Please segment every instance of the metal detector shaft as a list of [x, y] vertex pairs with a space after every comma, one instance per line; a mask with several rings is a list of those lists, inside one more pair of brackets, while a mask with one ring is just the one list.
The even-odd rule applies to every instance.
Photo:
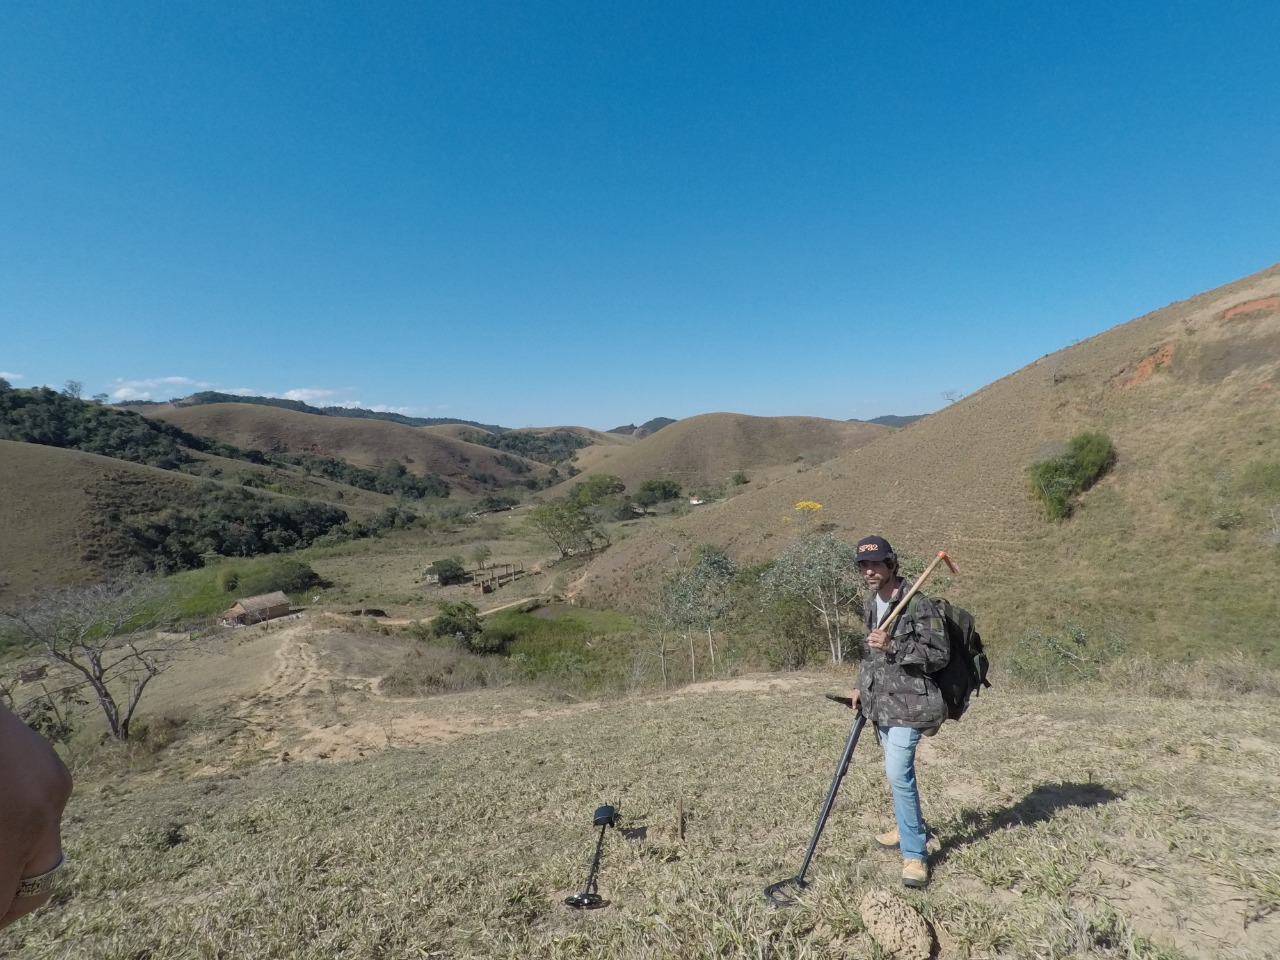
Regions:
[[835, 801], [839, 787], [846, 773], [859, 738], [865, 724], [865, 718], [862, 712], [858, 710], [842, 756], [807, 851], [799, 871], [794, 879], [800, 887], [804, 885], [804, 878], [820, 837]]
[[601, 857], [602, 845], [607, 825], [601, 825], [594, 855], [587, 880], [584, 889], [584, 893], [596, 893], [597, 876]]

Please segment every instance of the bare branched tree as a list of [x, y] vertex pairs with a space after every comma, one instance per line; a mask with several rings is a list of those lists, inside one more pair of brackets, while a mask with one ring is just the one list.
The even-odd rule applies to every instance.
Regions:
[[191, 648], [188, 635], [167, 633], [160, 629], [174, 618], [165, 587], [157, 581], [143, 578], [114, 581], [48, 593], [29, 607], [0, 613], [0, 621], [15, 633], [20, 643], [36, 648], [47, 661], [64, 665], [69, 677], [62, 687], [65, 691], [91, 689], [101, 707], [113, 738], [128, 741], [131, 721], [147, 684]]

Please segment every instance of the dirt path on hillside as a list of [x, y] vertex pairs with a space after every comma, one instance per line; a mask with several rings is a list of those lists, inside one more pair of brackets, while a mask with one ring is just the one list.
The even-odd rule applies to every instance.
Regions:
[[[348, 760], [387, 748], [443, 743], [460, 736], [492, 732], [553, 715], [574, 714], [597, 708], [595, 703], [569, 704], [552, 708], [529, 706], [524, 698], [506, 697], [506, 707], [482, 714], [472, 709], [459, 709], [458, 698], [447, 695], [418, 698], [390, 698], [379, 692], [379, 681], [391, 662], [366, 662], [359, 668], [334, 667], [346, 661], [337, 651], [351, 655], [354, 647], [377, 647], [381, 637], [365, 638], [328, 625], [328, 619], [301, 618], [271, 634], [274, 651], [254, 692], [230, 696], [225, 714], [239, 728], [232, 737], [242, 749], [257, 753], [264, 762]], [[527, 602], [527, 597], [492, 609], [488, 614]], [[200, 772], [213, 774], [220, 769], [210, 766]]]

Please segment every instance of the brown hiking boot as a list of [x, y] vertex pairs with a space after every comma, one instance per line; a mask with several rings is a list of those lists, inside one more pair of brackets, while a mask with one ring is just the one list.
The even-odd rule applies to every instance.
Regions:
[[900, 835], [896, 824], [890, 831], [875, 835], [875, 841], [880, 847], [888, 849], [898, 849], [900, 842]]
[[903, 860], [902, 880], [903, 886], [914, 888], [923, 888], [929, 881], [929, 868], [925, 861], [907, 858]]

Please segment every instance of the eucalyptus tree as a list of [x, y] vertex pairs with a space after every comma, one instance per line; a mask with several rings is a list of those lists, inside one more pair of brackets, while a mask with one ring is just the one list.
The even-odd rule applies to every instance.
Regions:
[[691, 679], [696, 681], [696, 655], [694, 645], [694, 633], [706, 633], [709, 659], [713, 672], [716, 664], [714, 628], [728, 613], [732, 600], [731, 583], [738, 570], [737, 564], [718, 547], [703, 544], [696, 552], [693, 561], [689, 566], [674, 573], [666, 580], [658, 601], [658, 625], [682, 636], [689, 646]]
[[824, 626], [832, 659], [836, 664], [843, 661], [849, 628], [859, 628], [865, 589], [857, 566], [855, 546], [829, 532], [824, 532], [804, 539], [792, 545], [762, 576], [761, 583], [767, 594], [775, 598], [787, 596], [799, 599], [818, 614]]

